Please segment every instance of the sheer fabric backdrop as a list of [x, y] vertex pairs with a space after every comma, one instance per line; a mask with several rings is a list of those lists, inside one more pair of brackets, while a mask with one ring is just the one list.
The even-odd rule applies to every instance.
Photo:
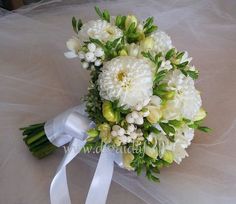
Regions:
[[[12, 13], [0, 10], [0, 148], [0, 203], [11, 204], [30, 204], [49, 203], [49, 186], [58, 165], [63, 155], [63, 150], [59, 150], [54, 154], [42, 160], [37, 160], [29, 153], [21, 139], [21, 134], [18, 128], [31, 123], [44, 121], [73, 106], [79, 104], [82, 96], [86, 93], [89, 77], [88, 72], [82, 69], [78, 59], [70, 60], [64, 58], [63, 53], [66, 49], [65, 41], [73, 35], [70, 22], [73, 15], [86, 20], [97, 18], [93, 9], [95, 5], [109, 9], [113, 15], [132, 13], [143, 19], [151, 15], [155, 17], [156, 23], [172, 37], [173, 43], [180, 50], [187, 50], [193, 58], [193, 63], [200, 71], [200, 77], [197, 83], [198, 89], [202, 92], [203, 104], [208, 112], [206, 124], [215, 130], [209, 135], [197, 131], [193, 144], [188, 150], [190, 157], [185, 159], [181, 165], [176, 165], [162, 170], [160, 177], [162, 183], [158, 184], [151, 183], [144, 177], [138, 177], [134, 174], [117, 168], [113, 180], [108, 199], [108, 203], [117, 204], [121, 203], [178, 204], [212, 204], [231, 204], [236, 203], [236, 130], [236, 56], [236, 1], [209, 0], [201, 1], [188, 0], [180, 1], [176, 0], [158, 1], [153, 0], [86, 1], [56, 1], [43, 1], [39, 4], [35, 4]], [[73, 203], [82, 203], [85, 199], [86, 195], [95, 167], [97, 157], [93, 155], [83, 155], [78, 157], [69, 165], [68, 176], [70, 191]]]

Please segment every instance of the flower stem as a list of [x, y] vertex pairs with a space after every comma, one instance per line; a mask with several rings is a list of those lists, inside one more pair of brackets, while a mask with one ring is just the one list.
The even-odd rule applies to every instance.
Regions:
[[20, 128], [21, 131], [24, 131], [22, 132], [23, 136], [23, 139], [25, 143], [34, 156], [40, 159], [47, 156], [53, 152], [58, 148], [52, 144], [48, 139], [45, 133], [44, 128], [45, 123], [41, 123], [39, 124], [34, 124], [27, 127]]

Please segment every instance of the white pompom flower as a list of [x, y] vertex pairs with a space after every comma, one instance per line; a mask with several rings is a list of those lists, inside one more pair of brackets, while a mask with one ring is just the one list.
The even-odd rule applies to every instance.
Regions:
[[152, 37], [154, 41], [154, 45], [153, 50], [154, 51], [158, 53], [159, 52], [163, 52], [164, 54], [173, 47], [172, 44], [171, 38], [165, 33], [166, 32], [160, 31], [159, 30], [151, 34], [151, 38]]
[[103, 42], [112, 41], [123, 36], [123, 32], [117, 27], [111, 24], [104, 20], [93, 20], [84, 24], [78, 34], [79, 39], [84, 42], [89, 40], [89, 36], [91, 38], [97, 39]]
[[152, 69], [149, 63], [145, 60], [129, 56], [122, 56], [115, 58], [110, 61], [105, 63], [101, 73], [100, 73], [98, 81], [100, 89], [100, 96], [104, 99], [111, 101], [118, 100], [121, 106], [126, 106], [127, 108], [131, 108], [135, 107], [139, 103], [141, 103], [152, 96], [152, 91], [153, 82], [152, 77]]
[[171, 91], [175, 91], [175, 95], [173, 99], [166, 102], [165, 108], [163, 112], [163, 118], [167, 120], [179, 119], [183, 117], [184, 118], [192, 120], [195, 117], [199, 110], [202, 104], [201, 97], [199, 91], [195, 89], [194, 83], [193, 79], [184, 75], [178, 70], [174, 70], [174, 71], [170, 73], [168, 77], [166, 78], [166, 82], [168, 85], [168, 89]]

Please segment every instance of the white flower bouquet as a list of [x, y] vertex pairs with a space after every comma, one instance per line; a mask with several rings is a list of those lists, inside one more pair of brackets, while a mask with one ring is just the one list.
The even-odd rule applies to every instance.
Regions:
[[[85, 144], [84, 149], [88, 147], [91, 151], [104, 145], [121, 152], [123, 167], [129, 170], [136, 171], [138, 175], [144, 170], [148, 180], [159, 181], [158, 174], [161, 168], [170, 165], [174, 162], [179, 163], [188, 155], [186, 149], [191, 143], [196, 129], [207, 132], [211, 129], [201, 125], [206, 113], [202, 107], [200, 92], [194, 87], [194, 80], [198, 78], [198, 71], [192, 64], [187, 52], [178, 51], [172, 44], [170, 37], [156, 26], [152, 17], [147, 18], [144, 22], [139, 21], [134, 15], [112, 17], [107, 10], [102, 11], [96, 7], [95, 9], [100, 18], [83, 24], [80, 19], [72, 18], [72, 25], [76, 35], [67, 42], [68, 52], [64, 53], [67, 58], [78, 58], [81, 62], [83, 68], [90, 71], [91, 79], [87, 94], [85, 98], [86, 106], [85, 110], [89, 119], [94, 122], [93, 126], [86, 129]], [[57, 147], [47, 136], [44, 123], [23, 128], [24, 141], [35, 156], [41, 158], [53, 152]]]

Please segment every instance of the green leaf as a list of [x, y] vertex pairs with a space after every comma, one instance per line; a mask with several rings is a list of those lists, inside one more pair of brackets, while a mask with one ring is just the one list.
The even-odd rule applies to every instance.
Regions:
[[187, 70], [186, 72], [188, 76], [189, 76], [194, 80], [196, 80], [198, 78], [199, 74], [197, 71]]
[[171, 133], [174, 134], [175, 133], [175, 129], [167, 123], [159, 123], [159, 124], [165, 133], [168, 135]]
[[154, 26], [152, 26], [148, 29], [144, 31], [145, 36], [148, 36], [149, 35], [158, 29], [158, 27], [153, 25]]
[[153, 126], [149, 128], [150, 132], [152, 132], [156, 134], [160, 134], [158, 133], [162, 132]]
[[183, 56], [185, 52], [179, 52], [176, 57], [176, 59], [182, 59]]
[[175, 48], [173, 48], [169, 50], [166, 54], [165, 59], [168, 60], [172, 58], [174, 56], [175, 52]]
[[144, 26], [144, 29], [148, 28], [153, 24], [154, 18], [153, 17], [149, 17], [148, 20], [147, 18]]
[[189, 62], [187, 61], [184, 62], [180, 64], [177, 64], [176, 67], [178, 68], [182, 68], [187, 66]]
[[83, 26], [82, 20], [80, 18], [77, 23], [77, 30], [80, 31], [82, 26]]
[[204, 126], [199, 126], [197, 129], [204, 132], [208, 133], [212, 131], [212, 129], [208, 127]]
[[96, 6], [95, 5], [95, 10], [99, 17], [103, 19], [103, 15], [99, 8]]
[[77, 25], [77, 21], [75, 17], [72, 17], [72, 25], [74, 32], [78, 34]]
[[182, 123], [182, 121], [176, 120], [169, 120], [168, 123], [173, 126], [177, 128], [181, 127]]
[[118, 27], [121, 25], [122, 21], [122, 17], [121, 16], [117, 16], [115, 21], [115, 25]]
[[105, 10], [102, 15], [103, 15], [103, 19], [107, 21], [108, 22], [110, 22], [110, 15], [108, 11], [106, 10]]

